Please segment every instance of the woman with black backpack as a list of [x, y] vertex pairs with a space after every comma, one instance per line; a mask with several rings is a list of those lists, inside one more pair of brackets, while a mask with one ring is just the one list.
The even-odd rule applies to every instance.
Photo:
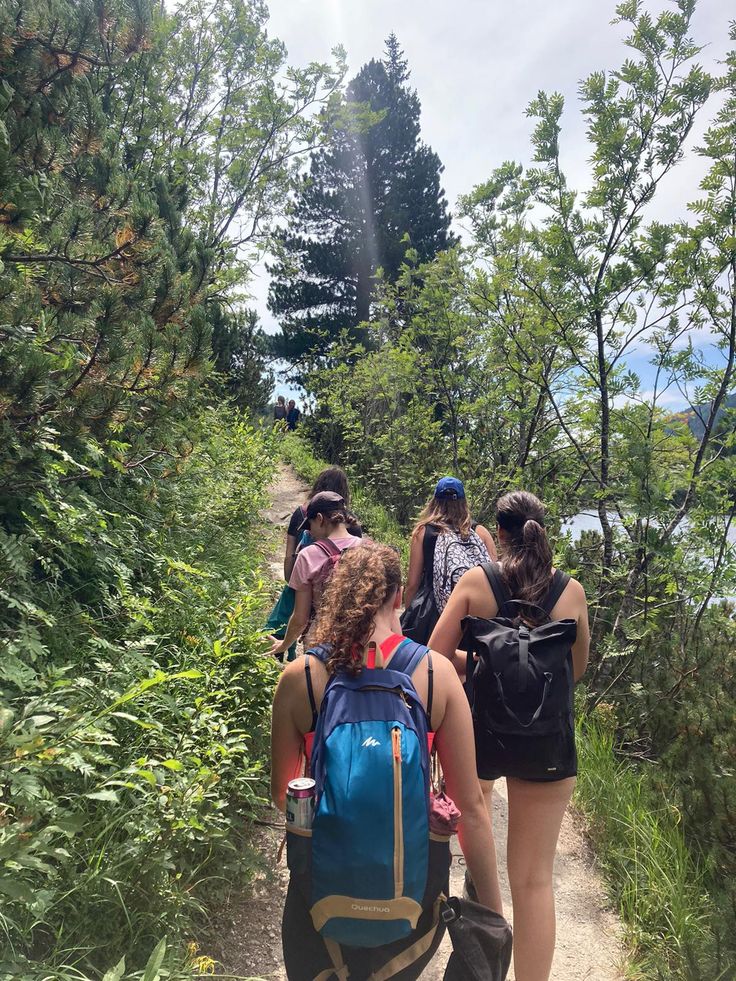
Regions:
[[402, 627], [407, 636], [420, 643], [426, 643], [456, 584], [466, 571], [485, 562], [496, 559], [496, 547], [490, 532], [484, 527], [472, 521], [463, 484], [457, 477], [445, 476], [438, 481], [432, 497], [425, 506], [412, 532], [409, 566], [405, 596], [406, 611], [402, 617]]
[[573, 714], [573, 687], [586, 670], [590, 639], [586, 597], [581, 584], [553, 567], [553, 556], [544, 525], [544, 506], [533, 494], [515, 491], [499, 499], [496, 511], [500, 561], [468, 571], [456, 586], [430, 638], [430, 646], [452, 660], [460, 675], [467, 675], [466, 686], [473, 714], [478, 774], [490, 813], [493, 781], [505, 776], [508, 790], [508, 838], [507, 865], [513, 904], [515, 976], [521, 981], [548, 981], [555, 947], [553, 866], [562, 819], [573, 791], [577, 769]]

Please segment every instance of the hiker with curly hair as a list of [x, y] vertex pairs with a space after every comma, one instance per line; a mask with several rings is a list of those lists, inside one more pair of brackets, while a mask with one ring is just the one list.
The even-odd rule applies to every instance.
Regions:
[[291, 876], [281, 925], [285, 964], [289, 981], [310, 981], [337, 973], [358, 981], [371, 977], [417, 979], [437, 949], [444, 928], [437, 910], [448, 883], [450, 827], [433, 832], [436, 799], [430, 795], [428, 765], [430, 746], [438, 753], [451, 805], [461, 846], [481, 903], [502, 912], [489, 817], [476, 776], [472, 722], [466, 696], [455, 671], [446, 659], [401, 636], [398, 615], [402, 603], [401, 568], [397, 551], [383, 545], [362, 544], [343, 554], [324, 591], [307, 654], [285, 667], [273, 703], [271, 785], [274, 804], [284, 811], [289, 782], [303, 773], [305, 759], [317, 785], [313, 825], [307, 830], [286, 824]]

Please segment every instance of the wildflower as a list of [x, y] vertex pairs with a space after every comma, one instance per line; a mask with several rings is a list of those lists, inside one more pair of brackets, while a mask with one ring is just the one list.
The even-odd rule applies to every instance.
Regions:
[[211, 957], [204, 955], [197, 957], [192, 961], [192, 967], [201, 975], [213, 975], [215, 970], [215, 961]]

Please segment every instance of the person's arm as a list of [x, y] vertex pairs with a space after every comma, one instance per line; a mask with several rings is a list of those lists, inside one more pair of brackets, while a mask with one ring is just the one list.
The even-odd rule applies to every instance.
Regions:
[[420, 527], [412, 536], [410, 550], [409, 564], [406, 587], [404, 593], [404, 604], [408, 607], [415, 595], [421, 582], [424, 570], [424, 557], [423, 550], [424, 546], [425, 526]]
[[274, 643], [268, 654], [273, 656], [285, 652], [303, 633], [308, 626], [312, 605], [312, 588], [310, 583], [306, 586], [296, 589], [294, 610], [289, 620], [283, 641], [274, 639]]
[[286, 549], [283, 568], [285, 581], [288, 583], [294, 566], [299, 538], [291, 534], [287, 534], [286, 541]]
[[579, 610], [577, 620], [577, 636], [572, 648], [573, 665], [575, 682], [579, 681], [583, 676], [587, 668], [590, 644], [590, 633], [586, 595], [583, 587], [577, 580], [572, 580], [568, 588], [574, 591], [574, 595], [579, 605]]
[[284, 577], [288, 584], [293, 570], [300, 539], [301, 540], [302, 535], [302, 526], [306, 512], [303, 507], [299, 506], [294, 511], [291, 516], [287, 529], [285, 557], [284, 562]]
[[435, 682], [447, 695], [444, 717], [435, 737], [436, 743], [448, 794], [462, 812], [458, 828], [458, 839], [481, 904], [502, 913], [502, 903], [495, 858], [495, 850], [489, 847], [492, 839], [491, 824], [477, 777], [473, 725], [467, 698], [456, 674], [440, 657], [435, 662]]
[[295, 717], [295, 707], [298, 699], [302, 699], [306, 704], [307, 696], [303, 660], [300, 658], [287, 666], [282, 673], [275, 692], [272, 711], [271, 758], [271, 796], [274, 803], [281, 811], [285, 811], [285, 798], [288, 782], [300, 774], [303, 734], [299, 729]]
[[497, 551], [494, 539], [488, 529], [481, 525], [477, 525], [475, 529], [476, 532], [485, 545], [490, 557], [491, 561], [497, 561]]

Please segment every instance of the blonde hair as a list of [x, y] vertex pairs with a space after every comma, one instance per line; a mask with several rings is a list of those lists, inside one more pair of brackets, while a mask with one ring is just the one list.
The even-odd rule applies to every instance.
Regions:
[[432, 524], [439, 526], [441, 530], [446, 531], [454, 530], [460, 534], [463, 538], [467, 538], [471, 530], [472, 521], [466, 498], [437, 498], [433, 496], [426, 504], [419, 516], [413, 532], [415, 534], [427, 525]]

